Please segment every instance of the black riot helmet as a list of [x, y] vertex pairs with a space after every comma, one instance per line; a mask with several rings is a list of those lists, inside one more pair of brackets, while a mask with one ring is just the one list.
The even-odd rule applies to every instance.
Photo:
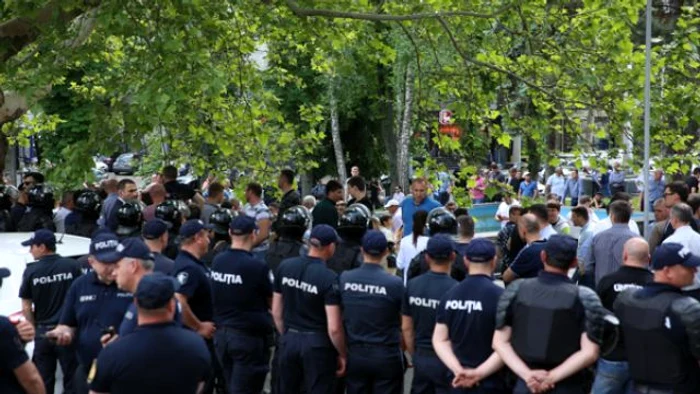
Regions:
[[438, 207], [429, 212], [427, 220], [427, 225], [430, 235], [442, 234], [457, 235], [458, 227], [458, 223], [454, 215], [446, 209], [442, 207]]
[[52, 190], [44, 185], [41, 184], [32, 186], [27, 192], [28, 196], [28, 206], [34, 208], [53, 209], [55, 201], [54, 200], [54, 195]]
[[84, 215], [91, 217], [98, 217], [101, 209], [101, 199], [98, 193], [94, 191], [90, 190], [84, 190], [77, 196], [75, 204], [76, 210]]
[[117, 210], [117, 224], [116, 235], [123, 237], [133, 236], [134, 235], [140, 233], [143, 220], [142, 209], [140, 204], [133, 202], [126, 202]]
[[163, 220], [172, 224], [171, 232], [175, 232], [178, 231], [182, 223], [183, 216], [181, 211], [180, 211], [178, 202], [174, 200], [167, 200], [157, 206], [155, 212], [155, 217], [159, 219]]
[[19, 192], [14, 186], [8, 185], [0, 184], [0, 210], [10, 210], [14, 201], [18, 198]]
[[355, 241], [359, 243], [362, 237], [365, 233], [370, 225], [371, 213], [365, 205], [357, 203], [349, 206], [341, 216], [339, 219], [338, 230], [341, 237], [345, 240]]
[[285, 210], [281, 217], [278, 220], [277, 232], [281, 236], [298, 240], [302, 239], [304, 234], [307, 230], [311, 221], [311, 216], [309, 211], [305, 206], [298, 205]]
[[214, 226], [213, 230], [215, 234], [224, 236], [228, 236], [229, 228], [231, 222], [234, 218], [238, 216], [238, 213], [226, 208], [218, 208], [210, 215], [209, 220], [209, 224]]

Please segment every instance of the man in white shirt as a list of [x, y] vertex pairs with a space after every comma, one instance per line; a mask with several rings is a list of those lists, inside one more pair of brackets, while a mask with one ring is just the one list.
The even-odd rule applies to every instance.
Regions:
[[663, 243], [678, 243], [689, 249], [691, 253], [697, 256], [700, 256], [700, 235], [694, 231], [690, 225], [690, 221], [694, 220], [692, 210], [689, 205], [683, 203], [679, 203], [671, 208], [670, 215], [670, 223], [674, 230], [674, 233], [663, 241]]
[[553, 174], [547, 179], [546, 186], [546, 192], [555, 194], [560, 200], [564, 195], [566, 184], [566, 178], [563, 174], [563, 171], [561, 167], [557, 167], [554, 174]]
[[390, 199], [384, 206], [388, 213], [392, 215], [392, 232], [395, 234], [397, 230], [403, 226], [402, 213], [400, 206], [400, 202], [394, 199]]
[[503, 201], [501, 202], [495, 215], [495, 219], [501, 223], [501, 228], [505, 227], [509, 220], [509, 214], [511, 206], [520, 206], [520, 202], [512, 198], [512, 193], [505, 193], [503, 197]]

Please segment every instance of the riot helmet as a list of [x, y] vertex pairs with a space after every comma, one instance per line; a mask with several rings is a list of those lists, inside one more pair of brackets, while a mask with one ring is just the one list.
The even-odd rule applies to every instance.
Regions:
[[75, 206], [76, 210], [84, 215], [91, 217], [98, 217], [101, 209], [101, 200], [99, 195], [95, 191], [89, 190], [85, 190], [80, 193], [76, 199]]
[[157, 206], [155, 210], [155, 217], [159, 219], [163, 220], [172, 224], [171, 230], [174, 232], [178, 231], [182, 223], [183, 216], [181, 211], [180, 211], [178, 202], [175, 200], [167, 200]]
[[357, 203], [349, 206], [341, 216], [339, 219], [338, 230], [341, 237], [345, 240], [352, 240], [359, 243], [362, 237], [369, 227], [370, 223], [371, 213], [365, 205]]
[[225, 208], [219, 208], [212, 213], [209, 218], [209, 224], [214, 226], [213, 230], [216, 235], [227, 236], [229, 231], [229, 226], [231, 222], [234, 218], [238, 216], [238, 213]]
[[458, 227], [457, 221], [454, 215], [446, 209], [442, 207], [438, 207], [431, 210], [428, 215], [427, 221], [427, 225], [430, 235], [442, 234], [457, 235]]
[[143, 219], [142, 210], [140, 204], [133, 202], [125, 202], [117, 211], [117, 224], [116, 235], [123, 237], [133, 236], [135, 234], [140, 233]]
[[48, 187], [42, 184], [33, 186], [27, 191], [28, 199], [28, 206], [34, 208], [53, 209], [55, 201], [53, 191]]
[[285, 210], [278, 222], [277, 231], [280, 236], [301, 240], [311, 221], [311, 216], [309, 211], [305, 206], [298, 205]]

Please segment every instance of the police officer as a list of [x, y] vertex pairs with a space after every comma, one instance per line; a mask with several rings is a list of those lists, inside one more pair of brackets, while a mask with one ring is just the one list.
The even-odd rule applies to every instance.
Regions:
[[114, 333], [121, 322], [127, 307], [134, 301], [131, 293], [120, 291], [113, 279], [114, 262], [111, 258], [119, 243], [115, 234], [101, 232], [91, 241], [89, 256], [89, 263], [93, 270], [74, 281], [66, 296], [58, 326], [54, 330], [47, 332], [47, 337], [55, 339], [59, 345], [64, 346], [75, 343], [79, 365], [76, 370], [74, 385], [77, 394], [87, 393], [87, 378], [92, 365], [102, 348], [101, 337], [107, 333]]
[[73, 391], [72, 381], [77, 365], [74, 347], [60, 347], [45, 337], [46, 333], [54, 329], [58, 323], [63, 302], [71, 285], [81, 274], [80, 266], [76, 260], [61, 257], [56, 252], [56, 239], [54, 233], [46, 229], [36, 230], [32, 238], [22, 243], [23, 246], [29, 246], [31, 255], [36, 262], [27, 266], [23, 275], [19, 296], [22, 300], [24, 317], [35, 326], [38, 334], [35, 343], [33, 359], [44, 381], [48, 393], [53, 393], [55, 384], [56, 362], [60, 362], [63, 373], [63, 387], [68, 393]]
[[278, 237], [275, 241], [271, 243], [266, 255], [266, 262], [268, 266], [273, 274], [279, 266], [282, 261], [288, 258], [298, 257], [303, 244], [302, 239], [310, 224], [310, 215], [307, 209], [302, 206], [296, 206], [288, 209], [278, 218], [277, 225], [277, 231]]
[[154, 261], [154, 271], [163, 273], [167, 275], [172, 275], [174, 271], [174, 261], [162, 254], [163, 251], [168, 244], [169, 235], [168, 231], [172, 225], [171, 224], [160, 219], [152, 219], [144, 224], [142, 232], [142, 236], [145, 243], [153, 255]]
[[326, 266], [326, 262], [333, 256], [338, 238], [336, 231], [328, 225], [318, 225], [312, 229], [309, 241], [309, 251], [307, 256], [285, 260], [280, 266], [275, 277], [272, 310], [276, 328], [281, 335], [279, 363], [280, 376], [279, 389], [280, 394], [304, 392], [308, 394], [327, 394], [334, 391], [336, 376], [344, 376], [346, 364], [346, 351], [338, 288], [337, 275]]
[[136, 202], [126, 202], [117, 209], [116, 217], [117, 225], [115, 233], [121, 239], [137, 236], [140, 234], [143, 220], [142, 209], [140, 204]]
[[76, 197], [75, 210], [69, 214], [66, 220], [66, 233], [90, 238], [98, 226], [96, 223], [99, 217], [102, 202], [99, 196], [96, 192], [89, 190], [84, 190]]
[[576, 286], [567, 276], [568, 270], [577, 266], [576, 254], [578, 241], [568, 236], [552, 235], [540, 255], [545, 267], [536, 278], [516, 280], [508, 287], [499, 300], [493, 344], [494, 349], [507, 365], [519, 377], [513, 393], [546, 392], [554, 393], [587, 393], [585, 386], [586, 380], [585, 369], [597, 360], [604, 326], [604, 318], [607, 314], [596, 294], [589, 288]]
[[54, 196], [52, 191], [47, 187], [43, 185], [37, 185], [30, 187], [27, 193], [28, 197], [28, 207], [17, 224], [16, 228], [18, 232], [30, 232], [44, 228], [55, 232], [55, 225], [53, 221]]
[[272, 295], [272, 285], [270, 281], [270, 270], [264, 262], [255, 258], [251, 252], [256, 235], [257, 226], [253, 218], [243, 215], [235, 218], [230, 224], [230, 234], [232, 241], [228, 249], [216, 256], [214, 260], [211, 273], [214, 319], [217, 329], [215, 333], [215, 342], [217, 354], [222, 364], [223, 372], [229, 393], [243, 393], [258, 394], [262, 391], [269, 366], [269, 343], [268, 338], [272, 331], [273, 323], [269, 311]]
[[[454, 215], [446, 209], [442, 207], [432, 209], [428, 215], [427, 222], [428, 229], [431, 236], [442, 234], [449, 236], [453, 239], [457, 236], [458, 228], [458, 222]], [[425, 257], [427, 253], [421, 252], [412, 259], [409, 266], [407, 274], [407, 279], [409, 280], [428, 271], [429, 265]], [[466, 270], [461, 256], [455, 249], [455, 255], [450, 268], [450, 276], [458, 281], [462, 281], [466, 276]]]
[[183, 222], [183, 216], [178, 201], [171, 200], [167, 200], [157, 206], [155, 210], [155, 218], [160, 219], [171, 224], [169, 231], [168, 241], [167, 245], [163, 251], [164, 255], [173, 260], [177, 255], [179, 248], [178, 236], [180, 228]]
[[223, 251], [230, 248], [231, 239], [229, 235], [229, 229], [233, 218], [237, 216], [230, 209], [222, 208], [217, 208], [210, 216], [208, 219], [208, 223], [213, 226], [212, 230], [213, 236], [210, 249], [202, 259], [206, 266], [211, 267], [213, 261], [216, 256]]
[[700, 359], [700, 302], [683, 294], [681, 288], [692, 284], [700, 262], [700, 258], [691, 254], [687, 248], [675, 243], [663, 243], [656, 248], [652, 257], [652, 266], [654, 270], [654, 282], [646, 285], [641, 289], [625, 291], [618, 296], [614, 305], [614, 311], [620, 321], [625, 340], [625, 348], [629, 366], [630, 376], [633, 382], [632, 393], [700, 393], [700, 369], [697, 364]]
[[426, 249], [426, 259], [431, 270], [410, 280], [407, 285], [402, 306], [402, 327], [404, 342], [409, 352], [413, 355], [414, 375], [411, 392], [415, 394], [424, 393], [448, 393], [450, 389], [450, 372], [439, 359], [432, 345], [432, 337], [435, 325], [437, 308], [444, 294], [459, 282], [449, 276], [450, 266], [455, 257], [454, 244], [451, 238], [445, 234], [439, 234], [429, 239]]
[[[44, 384], [41, 376], [35, 365], [29, 360], [25, 350], [23, 341], [30, 341], [34, 334], [33, 330], [30, 337], [26, 337], [20, 334], [17, 327], [5, 316], [0, 316], [0, 393], [7, 394], [42, 394], [46, 393]], [[0, 280], [10, 275], [9, 271], [5, 269], [0, 269]]]
[[440, 303], [436, 317], [437, 322], [433, 336], [433, 345], [437, 354], [454, 375], [453, 386], [462, 388], [452, 393], [507, 393], [504, 377], [500, 371], [504, 365], [502, 360], [492, 349], [491, 343], [495, 327], [495, 319], [498, 301], [503, 291], [502, 288], [493, 283], [492, 275], [496, 267], [496, 250], [492, 241], [482, 238], [471, 240], [465, 249], [464, 264], [468, 267], [469, 276], [445, 294]]
[[343, 272], [340, 277], [340, 286], [344, 325], [347, 337], [348, 355], [346, 385], [348, 394], [363, 393], [402, 393], [404, 367], [401, 346], [400, 316], [403, 293], [403, 284], [401, 279], [385, 271], [379, 263], [388, 255], [388, 244], [385, 236], [379, 230], [370, 230], [365, 235], [362, 242], [363, 265], [359, 268]]
[[339, 218], [338, 230], [341, 240], [338, 244], [335, 253], [328, 263], [328, 267], [339, 274], [344, 271], [356, 268], [362, 264], [361, 257], [361, 241], [370, 224], [371, 212], [364, 204], [351, 204]]
[[206, 225], [199, 219], [191, 219], [184, 223], [180, 229], [179, 235], [182, 239], [180, 251], [175, 260], [174, 273], [180, 285], [176, 293], [176, 297], [182, 308], [182, 318], [184, 325], [195, 331], [205, 339], [212, 358], [212, 363], [215, 374], [208, 382], [205, 392], [209, 392], [213, 389], [214, 379], [221, 379], [220, 370], [217, 363], [213, 340], [213, 336], [216, 329], [213, 320], [212, 294], [209, 269], [205, 266], [201, 260], [208, 250], [210, 241], [208, 233], [212, 226]]
[[200, 392], [211, 366], [206, 346], [201, 337], [190, 331], [178, 327], [173, 321], [173, 316], [176, 306], [174, 295], [176, 284], [173, 278], [159, 273], [144, 276], [139, 283], [134, 295], [138, 313], [139, 327], [131, 334], [106, 347], [98, 357], [90, 387], [92, 392], [135, 394], [166, 393], [182, 394]]

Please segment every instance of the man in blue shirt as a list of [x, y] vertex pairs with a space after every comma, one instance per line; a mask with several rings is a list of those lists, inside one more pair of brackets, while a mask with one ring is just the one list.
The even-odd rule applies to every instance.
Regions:
[[520, 200], [524, 197], [533, 198], [537, 198], [538, 194], [538, 182], [534, 181], [531, 176], [530, 172], [524, 172], [524, 180], [520, 184], [518, 194], [518, 199]]
[[344, 376], [346, 367], [346, 356], [345, 335], [343, 329], [337, 275], [326, 266], [327, 261], [334, 255], [336, 244], [339, 240], [338, 235], [332, 227], [322, 224], [313, 228], [310, 234], [308, 255], [302, 257], [289, 259], [282, 262], [275, 276], [272, 311], [276, 328], [281, 335], [279, 342], [279, 393], [284, 394], [289, 393], [326, 394], [334, 392], [337, 376]]
[[400, 315], [403, 292], [403, 284], [400, 278], [385, 271], [380, 264], [383, 258], [388, 255], [388, 244], [385, 236], [379, 230], [369, 230], [362, 239], [362, 252], [364, 264], [358, 268], [343, 272], [340, 277], [340, 286], [344, 323], [348, 345], [347, 394], [373, 393], [400, 394], [403, 389], [403, 376], [404, 370], [403, 357], [400, 347], [401, 342]]
[[562, 197], [561, 203], [564, 204], [566, 203], [566, 199], [569, 195], [571, 198], [571, 206], [577, 206], [580, 197], [583, 193], [583, 180], [579, 177], [579, 173], [577, 169], [572, 169], [570, 175], [566, 182], [563, 196]]
[[265, 378], [269, 369], [269, 337], [272, 332], [273, 324], [269, 310], [272, 296], [272, 285], [270, 281], [270, 271], [266, 263], [255, 258], [251, 251], [255, 242], [257, 226], [253, 218], [243, 215], [235, 218], [229, 225], [229, 234], [232, 240], [231, 247], [217, 255], [213, 261], [211, 272], [214, 319], [217, 328], [214, 339], [217, 354], [222, 364], [224, 378], [230, 393], [242, 393], [259, 394], [263, 389]]
[[[470, 242], [465, 251], [464, 264], [469, 268], [469, 275], [466, 279], [446, 293], [442, 299], [436, 315], [437, 322], [433, 336], [433, 345], [437, 354], [454, 375], [453, 386], [464, 388], [460, 391], [453, 390], [452, 393], [461, 392], [467, 393], [486, 392], [495, 394], [507, 392], [503, 374], [497, 373], [504, 365], [502, 360], [492, 349], [491, 342], [495, 328], [495, 320], [498, 301], [504, 289], [493, 283], [492, 275], [496, 265], [496, 249], [491, 240], [479, 238]], [[474, 388], [478, 383], [481, 390]]]
[[540, 254], [544, 247], [546, 241], [542, 239], [540, 231], [540, 223], [535, 215], [529, 213], [522, 216], [518, 225], [518, 229], [521, 238], [525, 240], [527, 244], [514, 259], [512, 264], [507, 268], [503, 275], [503, 280], [507, 285], [516, 279], [536, 277], [538, 273], [542, 270], [543, 266]]
[[404, 237], [412, 234], [413, 220], [414, 213], [419, 210], [423, 210], [429, 212], [433, 209], [441, 206], [440, 203], [427, 196], [427, 180], [424, 178], [415, 178], [411, 184], [411, 195], [405, 198], [401, 203], [402, 215], [402, 219], [404, 226]]
[[176, 284], [174, 279], [160, 273], [144, 276], [139, 283], [134, 296], [138, 308], [139, 326], [133, 333], [106, 347], [99, 356], [91, 374], [92, 378], [90, 385], [91, 393], [132, 394], [147, 394], [156, 393], [187, 394], [200, 392], [210, 371], [210, 356], [202, 338], [194, 332], [180, 328], [172, 321], [176, 306], [174, 295]]
[[63, 346], [75, 343], [79, 365], [75, 372], [74, 386], [78, 394], [87, 393], [87, 380], [88, 372], [102, 348], [101, 338], [107, 331], [114, 332], [121, 322], [127, 308], [133, 301], [132, 294], [118, 289], [113, 277], [114, 263], [111, 258], [119, 243], [115, 234], [105, 232], [101, 232], [91, 241], [90, 252], [88, 262], [93, 270], [74, 281], [66, 296], [59, 324], [54, 330], [47, 332], [47, 337], [56, 339], [57, 344]]
[[451, 262], [455, 259], [454, 244], [451, 238], [445, 234], [440, 234], [430, 238], [426, 250], [426, 259], [430, 267], [429, 271], [413, 279], [408, 282], [402, 306], [402, 327], [404, 342], [409, 352], [413, 355], [414, 373], [411, 393], [416, 394], [429, 392], [442, 393], [449, 393], [452, 378], [451, 374], [438, 357], [432, 345], [432, 337], [435, 325], [437, 308], [444, 294], [454, 287], [458, 282], [449, 276]]

